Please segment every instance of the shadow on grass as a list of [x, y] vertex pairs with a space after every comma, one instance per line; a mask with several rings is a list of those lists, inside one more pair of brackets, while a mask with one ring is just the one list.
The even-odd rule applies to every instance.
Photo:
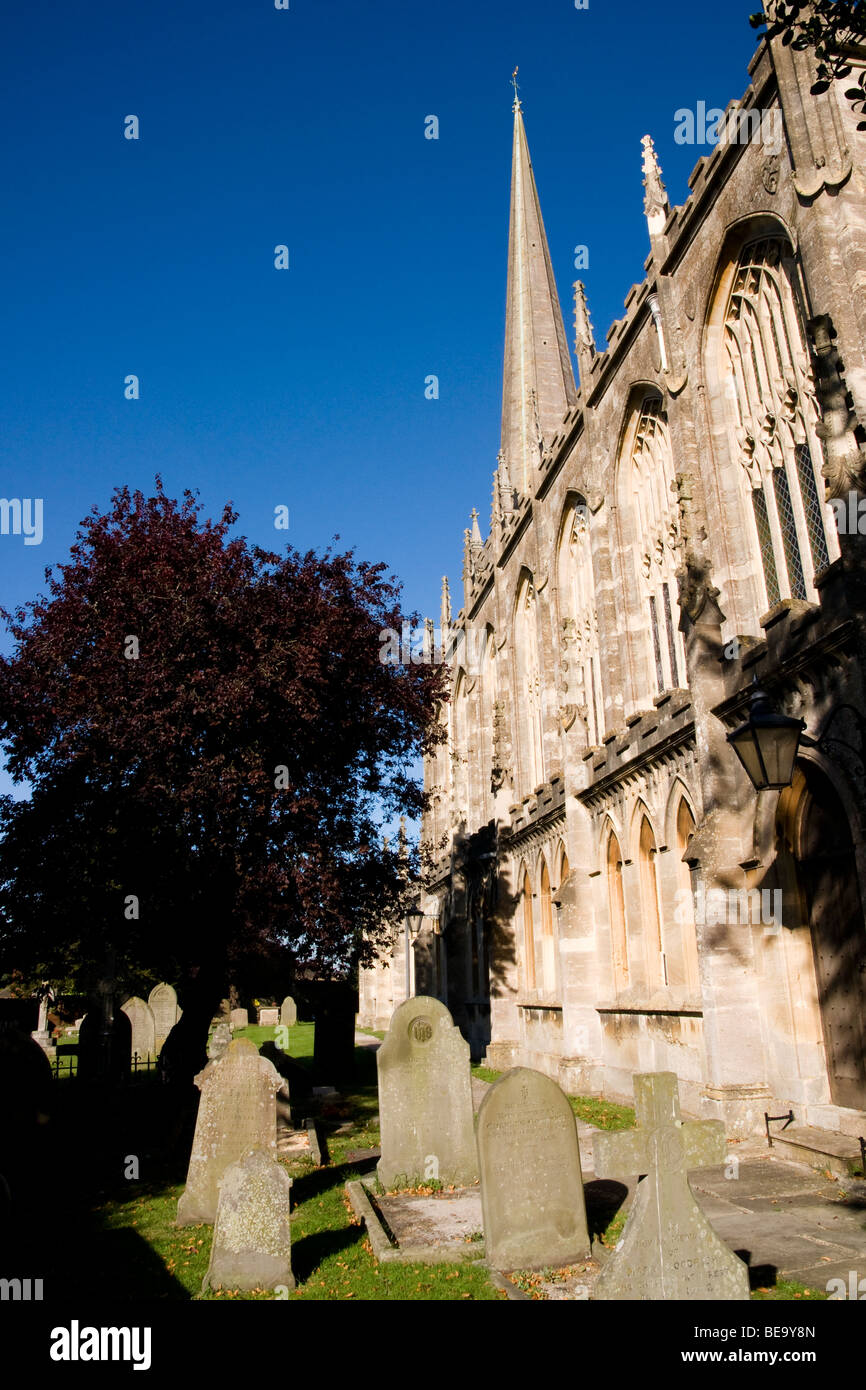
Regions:
[[739, 1249], [733, 1252], [748, 1266], [750, 1292], [759, 1289], [771, 1288], [776, 1284], [778, 1276], [778, 1267], [772, 1264], [767, 1264], [752, 1266], [750, 1262], [752, 1252], [747, 1249]]
[[328, 1257], [345, 1251], [363, 1240], [364, 1232], [361, 1227], [351, 1226], [340, 1230], [328, 1229], [311, 1233], [292, 1243], [292, 1269], [299, 1284], [306, 1283]]
[[601, 1236], [628, 1198], [629, 1188], [625, 1184], [612, 1180], [597, 1179], [584, 1184], [584, 1190], [588, 1228], [591, 1240], [596, 1240]]

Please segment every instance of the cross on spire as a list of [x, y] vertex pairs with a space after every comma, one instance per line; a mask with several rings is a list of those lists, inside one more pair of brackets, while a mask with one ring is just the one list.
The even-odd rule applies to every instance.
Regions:
[[519, 85], [517, 81], [518, 66], [516, 66], [512, 74], [511, 80], [514, 90], [514, 100], [512, 110], [516, 112], [522, 109], [522, 107], [519, 96]]

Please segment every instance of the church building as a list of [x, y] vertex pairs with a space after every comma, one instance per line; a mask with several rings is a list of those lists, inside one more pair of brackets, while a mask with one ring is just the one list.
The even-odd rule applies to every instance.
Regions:
[[[552, 1075], [568, 1093], [631, 1098], [634, 1072], [675, 1071], [685, 1112], [724, 1120], [730, 1137], [762, 1131], [765, 1115], [793, 1111], [798, 1125], [846, 1136], [866, 1133], [866, 186], [866, 138], [841, 80], [815, 96], [814, 58], [773, 41], [757, 48], [746, 93], [728, 107], [709, 153], [695, 164], [684, 205], [671, 207], [651, 137], [642, 140], [649, 256], [604, 344], [597, 343], [583, 283], [574, 285], [572, 358], [549, 253], [520, 100], [515, 96], [501, 437], [487, 536], [475, 512], [464, 535], [462, 604], [456, 614], [444, 582], [440, 623], [452, 694], [438, 714], [448, 736], [425, 764], [423, 921], [408, 969], [404, 939], [388, 1009], [377, 1005], [375, 979], [391, 975], [381, 964], [361, 982], [362, 1013], [380, 1024], [406, 988], [441, 997], [470, 1042], [474, 1057], [501, 1071], [521, 1063]], [[755, 781], [727, 736], [751, 722], [768, 736]], [[767, 760], [794, 750], [794, 764], [781, 775]]]

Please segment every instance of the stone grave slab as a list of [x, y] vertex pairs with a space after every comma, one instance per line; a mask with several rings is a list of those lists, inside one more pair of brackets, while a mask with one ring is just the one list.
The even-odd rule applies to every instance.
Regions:
[[131, 1043], [133, 1057], [137, 1052], [140, 1062], [156, 1055], [156, 1024], [152, 1009], [144, 999], [134, 996], [124, 1003], [122, 1007], [124, 1013], [129, 1017], [132, 1030], [132, 1039]]
[[383, 1187], [412, 1186], [435, 1178], [446, 1185], [467, 1186], [478, 1180], [478, 1164], [473, 1125], [469, 1045], [462, 1037], [445, 1005], [433, 997], [417, 996], [404, 1001], [393, 1014], [387, 1035], [377, 1053], [382, 1157], [377, 1168]]
[[231, 1042], [223, 1055], [206, 1066], [194, 1079], [201, 1093], [186, 1187], [178, 1203], [177, 1224], [181, 1226], [214, 1221], [217, 1210], [220, 1179], [228, 1167], [251, 1150], [260, 1149], [273, 1156], [276, 1152], [276, 1095], [284, 1082], [270, 1062], [260, 1056], [252, 1040], [240, 1039]]
[[569, 1101], [554, 1080], [536, 1070], [518, 1067], [505, 1074], [487, 1092], [478, 1111], [476, 1126], [487, 1259], [498, 1270], [560, 1268], [588, 1258], [590, 1251], [576, 1123]]
[[231, 1030], [228, 1024], [221, 1022], [214, 1029], [209, 1039], [207, 1051], [209, 1060], [216, 1060], [224, 1054], [232, 1040]]
[[717, 1234], [697, 1204], [687, 1176], [689, 1169], [719, 1164], [725, 1157], [725, 1133], [721, 1121], [681, 1121], [677, 1077], [672, 1071], [634, 1075], [634, 1092], [638, 1129], [630, 1132], [596, 1134], [594, 1143], [595, 1173], [599, 1179], [647, 1174], [639, 1185], [621, 1238], [594, 1288], [595, 1300], [747, 1300], [749, 1296], [749, 1270]]
[[291, 1259], [290, 1199], [292, 1182], [284, 1168], [265, 1150], [254, 1150], [228, 1166], [219, 1182], [219, 1198], [208, 1270], [202, 1288], [256, 1289], [295, 1288]]
[[155, 1027], [155, 1043], [157, 1052], [161, 1051], [162, 1046], [175, 1024], [180, 1019], [182, 1011], [178, 1008], [176, 991], [170, 984], [163, 982], [152, 988], [147, 1001], [154, 1015]]
[[248, 1011], [244, 1008], [236, 1008], [231, 1010], [230, 1021], [231, 1026], [236, 1029], [245, 1028], [248, 1026]]
[[259, 1007], [258, 1012], [258, 1022], [259, 1026], [277, 1026], [279, 1023], [279, 1010], [275, 1007]]
[[297, 1008], [294, 999], [290, 996], [286, 996], [282, 1002], [280, 1010], [280, 1024], [291, 1027], [295, 1025], [297, 1021]]

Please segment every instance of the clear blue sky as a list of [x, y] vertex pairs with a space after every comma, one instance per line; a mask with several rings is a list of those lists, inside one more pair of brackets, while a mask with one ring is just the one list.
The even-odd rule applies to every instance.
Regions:
[[[688, 173], [703, 150], [674, 144], [674, 110], [698, 103], [723, 107], [744, 90], [755, 37], [747, 21], [758, 0], [708, 4], [593, 0], [581, 11], [569, 0], [441, 0], [436, 6], [400, 0], [292, 0], [286, 12], [266, 0], [148, 0], [147, 4], [54, 2], [6, 9], [2, 93], [2, 384], [4, 435], [0, 496], [44, 498], [44, 540], [37, 547], [0, 535], [0, 602], [11, 607], [40, 591], [45, 566], [64, 559], [80, 519], [122, 482], [148, 490], [158, 469], [172, 493], [196, 487], [209, 514], [229, 498], [240, 512], [239, 531], [271, 547], [287, 535], [272, 528], [275, 505], [290, 508], [289, 540], [298, 548], [323, 547], [336, 532], [364, 558], [385, 560], [404, 581], [407, 605], [438, 615], [439, 576], [448, 571], [459, 609], [462, 531], [475, 504], [486, 533], [499, 428], [512, 116], [510, 74], [517, 63], [532, 157], [570, 340], [572, 281], [584, 278], [600, 345], [650, 249], [642, 209], [640, 136], [654, 135], [672, 203], [684, 201]], [[124, 377], [140, 376], [141, 399], [124, 400]], [[290, 270], [274, 269], [274, 246], [289, 245]], [[589, 247], [589, 269], [574, 271], [573, 247]], [[140, 119], [140, 140], [123, 139], [124, 117]], [[425, 116], [439, 116], [439, 140], [424, 139]], [[424, 379], [435, 372], [441, 398], [425, 400]]]

